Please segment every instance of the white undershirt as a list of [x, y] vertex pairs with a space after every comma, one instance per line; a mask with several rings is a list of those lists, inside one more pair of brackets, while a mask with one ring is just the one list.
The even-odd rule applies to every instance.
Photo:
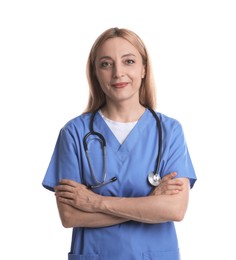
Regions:
[[99, 113], [102, 117], [117, 139], [121, 145], [123, 143], [131, 131], [138, 121], [132, 122], [119, 122], [111, 120], [105, 117], [99, 109]]

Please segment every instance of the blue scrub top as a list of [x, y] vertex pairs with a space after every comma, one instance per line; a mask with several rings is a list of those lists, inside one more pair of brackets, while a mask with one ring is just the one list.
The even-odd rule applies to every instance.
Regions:
[[[179, 254], [178, 242], [173, 221], [159, 224], [148, 224], [132, 221], [103, 228], [73, 228], [71, 250], [68, 256], [68, 260], [137, 260], [141, 259], [150, 260], [176, 260], [180, 259]], [[152, 188], [147, 181], [147, 174], [154, 171], [158, 152], [158, 130], [156, 122], [150, 111], [146, 110], [126, 139], [123, 144], [120, 144], [99, 113], [96, 114], [94, 121], [94, 130], [100, 133], [105, 137], [107, 146], [106, 160], [107, 176], [106, 181], [116, 176], [118, 180], [102, 187], [94, 189], [95, 192], [104, 196], [138, 197], [146, 196], [151, 192]], [[43, 181], [43, 186], [52, 191], [61, 179], [70, 179], [88, 185], [96, 184], [91, 174], [83, 146], [83, 138], [89, 131], [89, 125], [91, 114], [87, 113], [70, 120], [61, 130], [50, 163]], [[185, 140], [182, 128], [179, 122], [162, 114], [158, 113], [162, 126], [163, 143], [162, 154], [159, 173], [162, 177], [171, 172], [176, 171], [179, 177], [185, 177], [190, 179], [191, 189], [196, 181], [196, 177]], [[103, 157], [101, 143], [97, 140], [96, 136], [91, 136], [88, 141], [88, 147], [92, 165], [97, 179], [102, 181], [103, 177]]]

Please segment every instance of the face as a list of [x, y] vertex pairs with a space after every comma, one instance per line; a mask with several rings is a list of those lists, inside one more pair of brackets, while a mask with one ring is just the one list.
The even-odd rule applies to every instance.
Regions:
[[139, 103], [139, 90], [141, 85], [142, 79], [145, 75], [145, 66], [143, 65], [142, 58], [140, 54], [134, 46], [124, 39], [120, 37], [109, 39], [103, 43], [98, 50], [95, 62], [96, 75], [102, 89], [106, 96], [107, 102], [111, 102], [115, 103], [124, 101], [137, 102]]

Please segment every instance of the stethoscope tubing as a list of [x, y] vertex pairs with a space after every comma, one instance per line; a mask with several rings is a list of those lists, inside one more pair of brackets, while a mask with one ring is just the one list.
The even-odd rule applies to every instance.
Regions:
[[156, 119], [158, 130], [159, 139], [158, 152], [156, 165], [154, 171], [154, 175], [158, 175], [158, 173], [160, 166], [161, 159], [162, 153], [162, 130], [161, 123], [159, 118], [155, 112], [154, 110], [149, 107], [147, 107], [154, 117]]
[[[94, 129], [93, 125], [95, 116], [102, 106], [95, 110], [92, 114], [90, 119], [89, 128], [89, 132], [84, 136], [83, 140], [83, 144], [87, 159], [89, 165], [90, 171], [96, 184], [92, 185], [86, 185], [89, 186], [87, 187], [92, 189], [100, 187], [117, 180], [117, 177], [113, 177], [105, 183], [106, 175], [106, 141], [104, 137], [101, 133], [94, 131]], [[99, 181], [96, 177], [94, 173], [89, 155], [88, 150], [88, 144], [87, 142], [88, 138], [92, 135], [93, 135], [97, 136], [99, 141], [101, 142], [103, 149], [103, 180]], [[149, 107], [146, 108], [151, 112], [155, 119], [157, 123], [158, 133], [158, 152], [154, 172], [149, 174], [153, 180], [151, 182], [148, 176], [148, 179], [151, 185], [156, 186], [160, 183], [154, 180], [159, 179], [158, 173], [160, 166], [161, 159], [162, 153], [162, 128], [160, 120], [155, 111]]]

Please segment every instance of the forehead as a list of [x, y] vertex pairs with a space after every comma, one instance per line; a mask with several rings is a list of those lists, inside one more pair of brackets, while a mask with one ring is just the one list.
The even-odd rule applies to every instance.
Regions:
[[98, 48], [97, 53], [97, 58], [100, 58], [104, 56], [112, 57], [115, 56], [121, 56], [125, 55], [130, 54], [140, 57], [142, 57], [141, 56], [138, 50], [128, 41], [120, 37], [114, 37], [116, 38], [111, 38], [107, 40]]

